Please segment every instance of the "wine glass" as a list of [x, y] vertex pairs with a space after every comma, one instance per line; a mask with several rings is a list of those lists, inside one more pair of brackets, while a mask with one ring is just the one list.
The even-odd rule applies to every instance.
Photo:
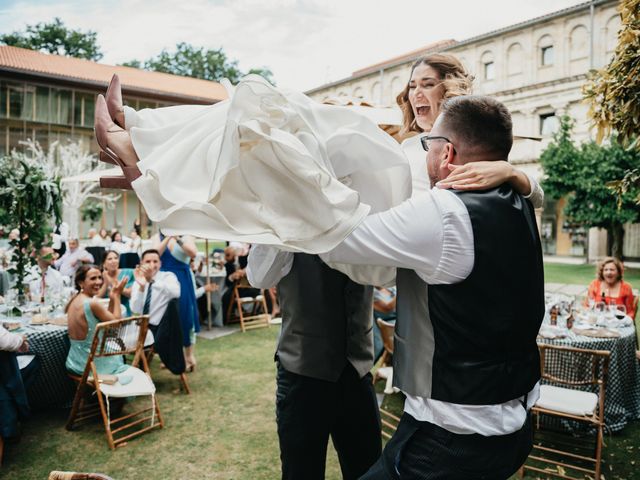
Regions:
[[615, 316], [618, 320], [623, 320], [626, 316], [626, 306], [621, 304], [619, 305], [612, 305], [613, 312]]

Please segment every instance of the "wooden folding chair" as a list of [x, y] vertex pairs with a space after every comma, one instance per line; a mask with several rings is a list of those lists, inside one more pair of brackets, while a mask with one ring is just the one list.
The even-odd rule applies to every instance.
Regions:
[[392, 360], [394, 348], [393, 337], [395, 328], [394, 324], [385, 321], [379, 318], [375, 319], [380, 330], [384, 348], [383, 353], [378, 363], [378, 367], [374, 373], [373, 382], [375, 383], [381, 379], [386, 379], [386, 384], [384, 393], [389, 394], [394, 393], [393, 385], [393, 373]]
[[[241, 296], [240, 289], [254, 288], [249, 283], [246, 277], [242, 277], [234, 283], [233, 291], [228, 309], [227, 316], [230, 322], [239, 320], [242, 332], [246, 332], [247, 330], [265, 327], [269, 327], [271, 317], [268, 312], [264, 290], [260, 290], [260, 294], [254, 297], [248, 296]], [[252, 310], [248, 314], [244, 310], [244, 306], [250, 306]]]
[[[385, 321], [379, 318], [375, 318], [381, 333], [384, 348], [383, 353], [378, 363], [378, 367], [375, 372], [373, 378], [374, 383], [381, 379], [386, 379], [386, 385], [384, 391], [385, 394], [392, 394], [399, 390], [393, 388], [393, 371], [392, 360], [394, 349], [393, 337], [395, 328], [394, 324]], [[383, 437], [389, 439], [397, 429], [400, 418], [394, 415], [385, 409], [379, 408], [381, 419], [381, 433]]]
[[48, 480], [113, 480], [112, 477], [103, 474], [95, 473], [83, 473], [73, 472], [53, 471], [48, 475]]
[[[531, 411], [535, 418], [534, 427], [534, 448], [520, 471], [520, 477], [523, 478], [527, 470], [554, 477], [577, 480], [585, 478], [585, 474], [596, 480], [601, 479], [601, 465], [603, 441], [605, 393], [610, 355], [609, 351], [589, 350], [545, 344], [539, 344], [543, 385], [540, 390], [540, 397]], [[595, 445], [589, 441], [585, 447], [577, 435], [560, 434], [553, 436], [550, 429], [541, 429], [541, 416], [546, 416], [545, 420], [560, 419], [564, 421], [575, 421], [586, 425], [588, 433], [595, 432]]]
[[[67, 430], [72, 430], [80, 423], [97, 416], [102, 416], [108, 443], [111, 449], [125, 445], [129, 439], [156, 428], [160, 428], [164, 425], [144, 350], [144, 343], [148, 328], [148, 315], [131, 317], [100, 323], [96, 326], [90, 353], [82, 376], [70, 375], [78, 384], [69, 418], [66, 425]], [[97, 371], [95, 360], [102, 357], [118, 356], [133, 355], [133, 360], [126, 374], [134, 377], [130, 383], [123, 385], [117, 382], [111, 386], [100, 381], [100, 376]], [[128, 397], [151, 396], [151, 406], [140, 409], [132, 413], [111, 419], [111, 407], [109, 399], [114, 398], [123, 400]], [[92, 391], [96, 392], [97, 404], [90, 399]]]

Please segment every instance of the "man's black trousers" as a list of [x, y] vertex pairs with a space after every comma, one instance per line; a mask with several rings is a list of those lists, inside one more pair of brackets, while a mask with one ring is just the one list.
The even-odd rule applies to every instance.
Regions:
[[360, 378], [354, 368], [348, 363], [337, 382], [326, 381], [296, 374], [288, 371], [278, 363], [276, 405], [276, 415], [281, 455], [283, 480], [324, 480], [328, 441], [330, 436], [338, 455], [344, 480], [355, 480], [365, 473], [381, 455], [381, 441], [379, 412], [370, 374]]
[[404, 412], [397, 430], [387, 444], [380, 459], [361, 479], [366, 480], [505, 480], [515, 473], [524, 462], [531, 450], [533, 437], [530, 414], [521, 429], [511, 434], [499, 436], [484, 436], [477, 434], [462, 435], [453, 433], [431, 423], [418, 421]]

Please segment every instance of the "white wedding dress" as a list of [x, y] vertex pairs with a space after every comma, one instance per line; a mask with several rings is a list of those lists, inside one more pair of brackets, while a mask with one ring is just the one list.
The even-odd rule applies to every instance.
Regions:
[[[198, 237], [272, 245], [285, 250], [312, 253], [326, 252], [342, 241], [368, 214], [386, 210], [411, 196], [411, 176], [409, 164], [399, 144], [364, 115], [344, 107], [320, 104], [300, 93], [275, 88], [259, 76], [246, 76], [234, 89], [226, 83], [230, 99], [210, 106], [182, 106], [136, 111], [125, 106], [125, 123], [140, 161], [138, 165], [143, 175], [131, 184], [151, 219], [157, 222], [165, 234], [190, 234]], [[354, 280], [363, 267], [350, 267], [346, 269]]]

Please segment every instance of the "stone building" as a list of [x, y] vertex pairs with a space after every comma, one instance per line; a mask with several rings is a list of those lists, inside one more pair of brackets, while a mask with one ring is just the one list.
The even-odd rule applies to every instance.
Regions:
[[[330, 97], [343, 95], [363, 98], [377, 105], [395, 106], [395, 97], [404, 87], [410, 76], [411, 66], [415, 59], [432, 52], [446, 52], [456, 55], [475, 77], [474, 93], [494, 96], [507, 105], [513, 115], [514, 133], [524, 135], [541, 135], [543, 141], [516, 140], [509, 159], [520, 168], [538, 178], [542, 175], [538, 159], [558, 125], [558, 118], [565, 113], [575, 119], [574, 139], [579, 142], [589, 139], [592, 135], [586, 113], [588, 107], [582, 100], [582, 89], [590, 69], [603, 67], [609, 62], [615, 49], [620, 22], [616, 0], [594, 0], [461, 41], [445, 40], [354, 72], [350, 77], [317, 87], [307, 92], [312, 97], [320, 101]], [[568, 224], [562, 214], [563, 202], [548, 201], [539, 218], [545, 254], [579, 256], [591, 259], [604, 256], [606, 252], [606, 232], [597, 229], [585, 230]], [[626, 258], [640, 258], [640, 224], [626, 225], [624, 252]]]

